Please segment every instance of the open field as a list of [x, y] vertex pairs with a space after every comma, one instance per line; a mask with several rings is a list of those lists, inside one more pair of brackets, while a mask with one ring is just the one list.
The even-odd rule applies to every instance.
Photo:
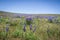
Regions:
[[[34, 14], [30, 14], [30, 17], [32, 20], [30, 22], [27, 23], [30, 23], [29, 25], [26, 23], [27, 22], [26, 19], [27, 17], [29, 17], [29, 14], [27, 15], [27, 14], [24, 15], [24, 14], [21, 14], [21, 15], [20, 14], [19, 15], [18, 14], [9, 14], [9, 13], [6, 14], [6, 13], [4, 14], [4, 12], [0, 12], [0, 40], [60, 40], [60, 14], [51, 14], [49, 15], [49, 14], [46, 14], [44, 15], [44, 14], [40, 14], [38, 15], [38, 14], [37, 15], [34, 15]], [[30, 23], [32, 21], [32, 23]], [[31, 16], [31, 15], [33, 15]], [[2, 13], [3, 13], [3, 14]], [[14, 16], [13, 16], [14, 15]], [[16, 15], [17, 15], [17, 16]], [[22, 15], [22, 16], [21, 15]], [[21, 16], [21, 17], [20, 16]]]

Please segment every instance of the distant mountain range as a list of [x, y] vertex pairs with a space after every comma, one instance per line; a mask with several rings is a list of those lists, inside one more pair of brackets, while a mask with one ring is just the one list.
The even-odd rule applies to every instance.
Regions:
[[14, 17], [21, 16], [19, 17], [23, 16], [27, 17], [28, 16], [60, 16], [60, 14], [30, 14], [18, 13], [14, 13], [10, 12], [0, 11], [0, 16], [9, 17]]

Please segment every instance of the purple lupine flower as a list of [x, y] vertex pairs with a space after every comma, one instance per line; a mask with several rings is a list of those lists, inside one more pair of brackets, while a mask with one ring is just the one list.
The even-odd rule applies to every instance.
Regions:
[[6, 27], [6, 32], [10, 31], [9, 30], [9, 24], [7, 24]]
[[49, 15], [48, 21], [51, 22], [52, 22], [52, 19], [54, 19], [50, 16]]
[[40, 16], [40, 18], [43, 18], [43, 16]]
[[32, 24], [30, 24], [30, 30], [32, 30]]
[[48, 16], [44, 16], [44, 18], [48, 18]]
[[53, 18], [49, 18], [47, 19], [51, 21], [52, 19]]
[[32, 22], [32, 18], [31, 17], [27, 17], [26, 20], [26, 24], [30, 25]]
[[6, 32], [10, 31], [9, 30], [8, 26], [7, 28], [6, 26]]
[[36, 26], [34, 26], [34, 28], [33, 32], [37, 31], [36, 30]]
[[31, 21], [33, 19], [31, 17], [27, 17], [26, 20]]
[[26, 29], [26, 24], [24, 24], [23, 32], [24, 31], [25, 33]]

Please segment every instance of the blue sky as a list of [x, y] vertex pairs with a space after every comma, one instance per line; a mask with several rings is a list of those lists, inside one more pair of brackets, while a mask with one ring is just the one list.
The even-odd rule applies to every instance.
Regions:
[[0, 0], [0, 11], [5, 11], [9, 12], [20, 13], [33, 14], [60, 14], [60, 0]]

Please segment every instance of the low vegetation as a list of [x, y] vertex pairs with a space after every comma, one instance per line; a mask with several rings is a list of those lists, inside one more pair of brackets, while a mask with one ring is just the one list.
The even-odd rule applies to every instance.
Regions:
[[15, 18], [10, 18], [6, 17], [8, 18], [2, 18], [4, 17], [0, 18], [0, 40], [60, 40], [60, 17], [53, 17], [49, 16], [51, 17], [47, 16], [47, 18], [35, 17], [27, 17], [29, 18], [23, 17], [19, 17], [19, 15], [17, 19], [17, 17]]

